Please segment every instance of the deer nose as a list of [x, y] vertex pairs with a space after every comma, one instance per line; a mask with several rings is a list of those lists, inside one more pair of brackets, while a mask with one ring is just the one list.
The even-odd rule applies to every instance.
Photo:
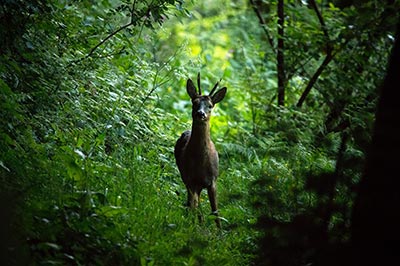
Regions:
[[200, 119], [205, 119], [206, 117], [206, 113], [202, 110], [198, 110], [196, 113], [197, 117], [202, 118]]

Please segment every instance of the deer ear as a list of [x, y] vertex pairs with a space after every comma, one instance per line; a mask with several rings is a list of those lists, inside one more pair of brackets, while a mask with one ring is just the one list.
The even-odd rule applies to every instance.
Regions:
[[187, 82], [187, 92], [191, 99], [193, 99], [197, 97], [198, 95], [196, 91], [196, 89], [194, 85], [192, 80], [190, 79], [188, 79]]
[[223, 98], [224, 98], [227, 91], [227, 89], [228, 88], [224, 87], [219, 90], [213, 95], [211, 97], [213, 104], [215, 104], [223, 100]]

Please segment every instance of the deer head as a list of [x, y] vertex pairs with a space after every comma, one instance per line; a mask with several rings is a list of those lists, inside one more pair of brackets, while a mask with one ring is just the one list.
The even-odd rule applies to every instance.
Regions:
[[211, 112], [216, 103], [222, 101], [225, 96], [227, 89], [228, 88], [224, 87], [219, 90], [215, 92], [219, 84], [219, 81], [215, 84], [209, 95], [202, 95], [200, 84], [200, 72], [197, 77], [198, 89], [198, 93], [193, 82], [190, 78], [187, 81], [187, 94], [191, 97], [192, 103], [192, 115], [193, 121], [200, 122], [208, 122], [210, 118]]

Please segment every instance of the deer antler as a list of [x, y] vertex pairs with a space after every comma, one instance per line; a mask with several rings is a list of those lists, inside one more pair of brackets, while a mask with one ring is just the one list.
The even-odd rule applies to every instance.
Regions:
[[212, 96], [219, 84], [219, 82], [221, 82], [222, 78], [221, 77], [220, 81], [218, 81], [214, 86], [210, 93], [209, 92], [209, 96]]
[[199, 95], [203, 94], [201, 93], [200, 80], [200, 72], [199, 72], [197, 77], [197, 81], [199, 94]]

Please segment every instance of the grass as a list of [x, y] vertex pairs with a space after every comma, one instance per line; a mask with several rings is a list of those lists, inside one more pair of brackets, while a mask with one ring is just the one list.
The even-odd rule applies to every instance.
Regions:
[[[215, 224], [213, 216], [209, 215], [210, 207], [206, 191], [202, 192], [201, 202], [198, 210], [188, 210], [184, 205], [186, 198], [186, 190], [175, 165], [171, 149], [167, 147], [139, 145], [134, 148], [132, 152], [122, 151], [119, 158], [118, 154], [114, 154], [115, 160], [119, 165], [115, 171], [116, 176], [103, 177], [102, 185], [97, 190], [107, 190], [109, 205], [100, 208], [103, 214], [114, 221], [115, 228], [113, 234], [117, 234], [120, 243], [132, 243], [141, 265], [249, 265], [255, 245], [256, 232], [252, 226], [256, 220], [247, 201], [247, 189], [251, 180], [246, 174], [234, 169], [245, 169], [244, 165], [231, 165], [239, 162], [232, 161], [228, 162], [221, 158], [221, 167], [218, 182], [218, 194], [220, 214], [222, 218], [223, 230], [218, 230]], [[199, 212], [204, 218], [204, 222], [199, 222], [198, 217]]]

